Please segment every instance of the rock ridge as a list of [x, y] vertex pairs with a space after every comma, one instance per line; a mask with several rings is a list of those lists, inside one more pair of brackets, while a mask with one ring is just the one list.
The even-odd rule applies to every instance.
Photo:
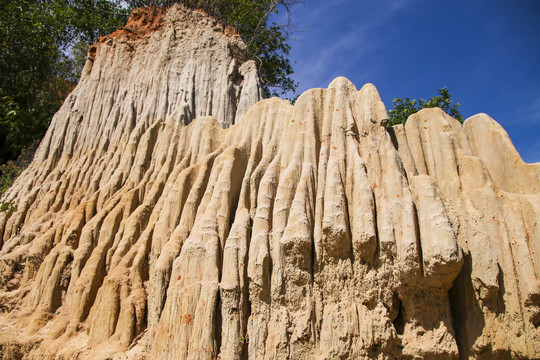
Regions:
[[176, 5], [151, 24], [152, 31], [134, 37], [124, 33], [100, 40], [86, 65], [80, 82], [55, 117], [29, 168], [23, 173], [3, 199], [17, 202], [17, 212], [0, 214], [0, 354], [2, 359], [335, 359], [449, 359], [540, 358], [540, 164], [524, 164], [502, 127], [483, 113], [467, 119], [463, 125], [439, 109], [425, 109], [410, 117], [405, 125], [386, 128], [387, 112], [374, 85], [366, 84], [359, 91], [347, 78], [336, 78], [327, 89], [311, 89], [300, 96], [294, 106], [278, 97], [260, 101], [260, 86], [254, 63], [233, 56], [245, 46], [204, 15]]

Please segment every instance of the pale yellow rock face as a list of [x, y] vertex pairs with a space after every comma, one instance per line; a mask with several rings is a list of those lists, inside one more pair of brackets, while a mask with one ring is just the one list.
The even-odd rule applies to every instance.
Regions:
[[121, 33], [103, 40], [86, 66], [79, 84], [55, 117], [33, 161], [2, 200], [17, 202], [17, 212], [0, 214], [0, 359], [377, 359], [540, 358], [540, 164], [524, 164], [502, 127], [486, 115], [476, 115], [461, 124], [438, 109], [426, 109], [410, 117], [405, 126], [386, 127], [387, 112], [374, 85], [366, 84], [359, 91], [345, 78], [336, 78], [327, 89], [310, 89], [294, 104], [275, 98], [258, 102], [261, 93], [255, 63], [242, 61], [243, 43], [206, 16], [177, 6], [168, 11], [150, 32], [134, 36]]

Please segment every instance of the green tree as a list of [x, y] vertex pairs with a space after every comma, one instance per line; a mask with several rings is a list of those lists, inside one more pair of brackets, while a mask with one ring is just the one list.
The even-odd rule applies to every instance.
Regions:
[[0, 40], [2, 44], [0, 50], [0, 163], [16, 157], [25, 146], [43, 134], [48, 124], [48, 119], [57, 108], [60, 99], [58, 95], [61, 91], [62, 83], [57, 81], [55, 64], [61, 60], [62, 54], [57, 44], [64, 43], [67, 27], [62, 26], [61, 13], [56, 16], [52, 13], [53, 7], [38, 1], [21, 0], [21, 1], [5, 1], [0, 4]]
[[458, 110], [460, 104], [458, 103], [452, 104], [451, 95], [446, 87], [443, 88], [437, 91], [439, 95], [431, 98], [427, 101], [423, 99], [418, 100], [407, 98], [395, 98], [393, 101], [393, 109], [388, 112], [389, 116], [389, 125], [404, 124], [409, 116], [425, 108], [430, 108], [439, 107], [448, 114], [463, 123], [463, 119]]
[[[249, 58], [257, 61], [260, 76], [263, 81], [263, 86], [267, 95], [274, 96], [296, 91], [297, 84], [289, 76], [294, 72], [288, 58], [290, 47], [287, 42], [289, 36], [290, 24], [290, 8], [294, 5], [304, 2], [299, 0], [126, 0], [127, 4], [132, 7], [153, 6], [169, 7], [176, 3], [181, 3], [191, 8], [202, 9], [224, 22], [237, 28], [247, 47]], [[287, 24], [279, 25], [270, 21], [270, 16], [281, 11], [286, 11], [288, 20]]]
[[86, 48], [91, 42], [95, 41], [98, 33], [104, 29], [114, 26], [120, 26], [125, 18], [121, 13], [121, 1], [97, 0], [18, 0], [18, 1], [0, 1], [0, 164], [17, 157], [25, 147], [42, 138], [54, 114], [77, 82], [83, 58], [79, 57], [78, 62], [72, 55], [72, 49], [81, 49], [73, 45], [83, 43], [82, 48]]
[[70, 12], [70, 24], [75, 34], [75, 38], [79, 41], [83, 41], [89, 45], [96, 42], [99, 37], [107, 34], [119, 27], [123, 26], [127, 20], [129, 12], [123, 8], [121, 0], [69, 0], [68, 5]]

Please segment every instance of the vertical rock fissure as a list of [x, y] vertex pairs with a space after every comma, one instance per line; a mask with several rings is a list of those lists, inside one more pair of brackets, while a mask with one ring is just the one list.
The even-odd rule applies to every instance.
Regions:
[[[355, 259], [353, 245], [353, 238], [351, 229], [350, 218], [351, 220], [350, 213], [351, 215], [349, 208], [349, 200], [347, 195], [347, 191], [344, 191], [344, 195], [345, 199], [344, 204], [345, 209], [344, 210], [344, 214], [346, 230], [346, 238], [348, 239], [349, 243], [350, 244], [346, 244], [350, 247], [349, 256], [349, 258], [351, 262], [351, 266], [354, 267]], [[341, 186], [345, 189], [346, 189], [346, 185], [343, 181], [343, 177], [341, 175]]]
[[216, 358], [219, 358], [221, 351], [222, 328], [222, 317], [221, 308], [222, 304], [220, 292], [218, 289], [217, 294], [217, 299], [215, 303], [215, 307], [213, 311], [214, 311], [216, 317], [214, 325], [214, 339], [216, 346], [216, 350], [215, 352]]
[[419, 256], [418, 262], [420, 269], [420, 274], [425, 275], [424, 269], [424, 265], [423, 252], [421, 239], [420, 228], [419, 220], [418, 215], [418, 211], [415, 203], [413, 202], [412, 206], [413, 208], [413, 224], [415, 228], [416, 240], [416, 244], [418, 251], [418, 258]]
[[397, 334], [399, 335], [403, 335], [406, 322], [405, 319], [405, 310], [403, 305], [401, 299], [399, 299], [399, 295], [396, 295], [398, 304], [397, 307], [398, 308], [398, 312], [394, 320], [393, 319], [393, 324]]
[[[374, 191], [374, 189], [372, 189], [372, 193], [371, 191], [373, 202], [373, 222], [376, 241], [376, 246], [374, 258], [376, 259], [380, 259], [380, 254], [381, 248], [378, 225], [378, 211], [376, 195]], [[371, 263], [370, 266], [372, 266]]]
[[453, 284], [448, 293], [451, 313], [452, 317], [452, 325], [455, 333], [455, 337], [459, 352], [459, 356], [460, 360], [468, 359], [470, 355], [470, 349], [469, 338], [472, 334], [467, 334], [467, 315], [473, 309], [467, 309], [466, 299], [473, 300], [469, 297], [474, 296], [474, 290], [470, 286], [466, 289], [471, 280], [471, 259], [469, 254], [465, 256], [464, 263], [460, 272], [454, 281]]

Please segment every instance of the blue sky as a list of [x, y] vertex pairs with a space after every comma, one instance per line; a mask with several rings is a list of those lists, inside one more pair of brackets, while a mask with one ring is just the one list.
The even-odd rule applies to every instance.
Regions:
[[359, 88], [368, 81], [376, 86], [389, 110], [395, 97], [428, 98], [437, 95], [437, 89], [447, 86], [454, 100], [461, 104], [460, 111], [464, 118], [484, 111], [505, 128], [524, 160], [528, 162], [540, 162], [540, 0], [354, 0], [306, 0], [305, 5], [300, 4], [293, 8], [292, 20], [296, 27], [291, 40], [291, 58], [295, 72], [293, 78], [299, 82], [298, 93], [314, 87], [326, 87], [336, 76], [345, 76]]

